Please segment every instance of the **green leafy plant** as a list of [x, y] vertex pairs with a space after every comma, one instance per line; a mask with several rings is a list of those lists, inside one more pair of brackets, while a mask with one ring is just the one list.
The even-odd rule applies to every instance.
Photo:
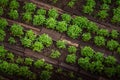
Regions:
[[56, 27], [56, 30], [60, 31], [58, 32], [63, 32], [67, 31], [67, 23], [65, 21], [62, 21], [58, 22], [58, 23]]
[[71, 25], [73, 26], [68, 27], [67, 35], [72, 38], [75, 39], [79, 37], [82, 32], [82, 29], [80, 28], [76, 25]]
[[116, 73], [115, 67], [108, 67], [104, 69], [105, 74], [109, 77], [111, 77], [115, 75]]
[[107, 48], [112, 51], [116, 49], [119, 45], [119, 43], [117, 41], [113, 40], [109, 40], [107, 43]]
[[120, 77], [119, 73], [120, 75], [120, 65], [117, 65], [116, 70], [116, 74], [117, 72], [118, 77]]
[[109, 35], [109, 31], [106, 29], [101, 29], [97, 31], [97, 35], [103, 36], [107, 37], [106, 36], [108, 37]]
[[22, 38], [21, 37], [21, 42], [23, 46], [27, 47], [31, 47], [32, 44], [32, 40], [31, 40], [26, 37]]
[[95, 36], [94, 39], [94, 43], [98, 46], [105, 46], [106, 39], [104, 37], [100, 36]]
[[68, 52], [71, 53], [76, 53], [77, 49], [75, 46], [69, 46], [68, 48]]
[[56, 59], [60, 57], [61, 53], [57, 50], [52, 50], [52, 54], [51, 52], [50, 57]]
[[69, 63], [73, 63], [71, 64], [76, 63], [76, 60], [77, 58], [75, 54], [68, 54], [66, 58], [66, 62]]
[[53, 42], [51, 37], [47, 34], [43, 33], [45, 34], [40, 35], [38, 39], [38, 41], [39, 41], [44, 45], [47, 47], [50, 47], [51, 46]]
[[112, 30], [111, 33], [111, 37], [115, 39], [118, 38], [119, 34], [120, 33], [116, 30]]
[[7, 53], [7, 57], [6, 55], [7, 60], [11, 61], [9, 62], [14, 62], [14, 57], [15, 57], [13, 53]]
[[34, 41], [36, 37], [35, 33], [31, 30], [27, 30], [29, 31], [26, 31], [25, 37], [31, 40], [32, 41]]
[[4, 41], [6, 34], [4, 30], [0, 29], [0, 41]]
[[85, 47], [81, 49], [81, 55], [85, 57], [91, 57], [89, 58], [93, 57], [93, 56], [95, 52], [91, 47], [87, 46], [85, 46]]
[[10, 44], [15, 44], [16, 42], [17, 41], [13, 38], [15, 37], [10, 37], [8, 40]]
[[10, 0], [0, 0], [0, 6], [4, 7], [8, 5], [8, 1]]
[[8, 12], [9, 17], [15, 20], [19, 18], [19, 14], [17, 10], [10, 10], [9, 14]]
[[12, 31], [13, 36], [17, 36], [20, 37], [24, 34], [23, 29], [23, 27], [21, 25], [17, 24], [13, 24], [10, 29], [11, 33]]
[[52, 73], [49, 71], [46, 70], [42, 71], [40, 76], [42, 80], [49, 80], [50, 78]]
[[55, 3], [59, 0], [52, 0], [53, 3]]
[[7, 27], [8, 23], [6, 19], [0, 18], [0, 29], [5, 29]]
[[71, 19], [72, 19], [71, 15], [70, 15], [66, 13], [65, 13], [61, 15], [63, 21], [66, 21], [66, 23], [70, 23]]
[[107, 66], [111, 66], [115, 65], [117, 60], [116, 59], [114, 56], [109, 56], [105, 58], [104, 62]]
[[45, 60], [44, 59], [40, 59], [34, 62], [34, 66], [37, 68], [40, 68], [44, 66], [45, 64]]
[[17, 56], [16, 63], [19, 64], [23, 64], [24, 63], [24, 59], [23, 58], [19, 56], [18, 58]]
[[45, 16], [43, 15], [34, 15], [33, 21], [33, 25], [40, 26], [38, 25], [43, 25], [45, 21]]
[[110, 0], [100, 0], [104, 3], [109, 4], [113, 1]]
[[1, 6], [0, 8], [0, 16], [2, 16], [4, 12], [3, 8]]
[[28, 12], [24, 12], [26, 13], [23, 13], [23, 17], [22, 17], [25, 22], [28, 23], [31, 21], [32, 21], [32, 13]]
[[59, 15], [56, 9], [52, 8], [54, 9], [50, 9], [48, 12], [48, 16], [54, 18], [54, 19], [58, 18]]
[[104, 54], [100, 52], [96, 52], [93, 57], [94, 59], [94, 60], [103, 62], [104, 60]]
[[24, 8], [26, 12], [30, 12], [35, 11], [36, 7], [36, 5], [30, 2], [29, 2], [25, 3], [26, 4], [22, 7]]
[[57, 22], [54, 18], [48, 18], [46, 21], [46, 27], [48, 28], [55, 29]]
[[44, 68], [48, 71], [53, 70], [53, 65], [48, 63], [46, 63]]
[[120, 54], [120, 47], [117, 48], [117, 53]]
[[72, 0], [68, 2], [67, 6], [71, 7], [72, 8], [75, 4], [76, 0]]
[[33, 51], [41, 52], [44, 48], [43, 44], [41, 42], [37, 41], [32, 45]]
[[18, 9], [20, 6], [18, 1], [14, 0], [12, 0], [9, 5], [10, 9]]
[[82, 40], [85, 41], [89, 41], [92, 37], [91, 38], [91, 33], [83, 33], [82, 36]]
[[5, 50], [4, 46], [0, 46], [0, 58], [3, 59], [4, 59], [7, 52], [7, 50]]
[[104, 4], [101, 5], [101, 9], [104, 10], [109, 10], [110, 9], [109, 5], [104, 3]]
[[65, 49], [66, 48], [66, 44], [65, 41], [61, 40], [58, 40], [56, 43], [57, 48], [61, 49]]
[[37, 15], [46, 15], [46, 10], [42, 8], [37, 10]]
[[100, 10], [97, 15], [99, 17], [101, 18], [99, 19], [104, 19], [108, 17], [109, 15], [107, 11], [108, 10]]
[[25, 58], [25, 62], [24, 60], [25, 65], [27, 65], [32, 66], [33, 60], [32, 58]]
[[89, 32], [96, 33], [98, 30], [98, 25], [95, 23], [91, 21], [90, 21], [86, 27], [86, 28]]

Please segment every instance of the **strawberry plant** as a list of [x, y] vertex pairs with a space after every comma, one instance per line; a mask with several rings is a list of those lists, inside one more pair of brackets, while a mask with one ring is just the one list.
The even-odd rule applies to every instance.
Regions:
[[42, 8], [37, 10], [37, 15], [46, 15], [46, 10]]
[[50, 47], [51, 46], [53, 42], [51, 36], [50, 38], [48, 34], [43, 34], [39, 36], [38, 41], [39, 41], [44, 45], [47, 47]]
[[109, 10], [110, 8], [108, 4], [102, 4], [100, 8], [103, 10]]
[[50, 56], [52, 58], [56, 59], [60, 57], [61, 53], [57, 50], [52, 50], [52, 52]]
[[85, 47], [81, 49], [81, 55], [85, 57], [91, 57], [89, 58], [93, 57], [93, 56], [95, 52], [91, 47], [87, 46], [85, 46]]
[[58, 18], [59, 15], [56, 9], [50, 9], [48, 12], [48, 16], [54, 18], [54, 19]]
[[110, 0], [100, 0], [104, 3], [109, 4], [113, 1]]
[[35, 42], [34, 42], [33, 46], [32, 44], [33, 51], [41, 52], [44, 48], [43, 44], [41, 42], [37, 41]]
[[22, 17], [25, 22], [28, 23], [31, 21], [32, 21], [32, 13], [28, 12], [24, 12], [26, 13], [23, 13], [23, 17]]
[[113, 56], [107, 56], [104, 61], [104, 62], [107, 66], [111, 66], [115, 65], [117, 61], [115, 57]]
[[10, 29], [11, 33], [12, 31], [13, 36], [17, 36], [20, 37], [24, 34], [23, 29], [23, 27], [21, 25], [17, 24], [13, 24]]
[[90, 33], [83, 33], [82, 36], [82, 40], [84, 41], [88, 41], [92, 38]]
[[111, 32], [111, 36], [113, 39], [117, 39], [119, 35], [119, 32], [116, 30], [112, 30]]
[[2, 16], [4, 12], [3, 8], [1, 6], [0, 8], [0, 16]]
[[67, 6], [71, 7], [72, 8], [75, 4], [76, 0], [70, 0], [72, 1], [68, 2]]
[[60, 40], [59, 39], [56, 43], [57, 48], [61, 49], [65, 49], [66, 47], [66, 43], [64, 41]]
[[10, 10], [9, 14], [8, 12], [9, 17], [15, 20], [19, 18], [19, 14], [17, 10]]
[[76, 53], [77, 49], [75, 46], [69, 46], [68, 48], [68, 52], [71, 53]]
[[68, 27], [67, 35], [72, 38], [75, 39], [79, 37], [82, 32], [82, 29], [76, 25], [71, 25], [73, 26]]
[[40, 59], [34, 62], [34, 66], [37, 68], [40, 68], [44, 66], [45, 64], [45, 63], [44, 59]]
[[17, 56], [16, 63], [19, 64], [23, 64], [24, 60], [23, 58], [19, 56], [18, 58]]
[[117, 53], [120, 54], [120, 47], [117, 48]]
[[0, 18], [0, 29], [5, 29], [8, 25], [8, 23], [6, 19], [4, 19]]
[[61, 15], [63, 21], [66, 21], [66, 23], [70, 23], [71, 19], [72, 19], [71, 15], [70, 15], [66, 13], [65, 13]]
[[33, 60], [34, 59], [29, 58], [25, 58], [25, 62], [24, 60], [25, 65], [27, 65], [32, 66]]
[[31, 40], [32, 41], [34, 41], [36, 37], [35, 33], [31, 30], [27, 30], [29, 31], [26, 31], [25, 37]]
[[8, 5], [8, 1], [10, 0], [0, 0], [0, 6], [4, 7]]
[[98, 46], [105, 46], [106, 39], [104, 37], [100, 36], [95, 36], [94, 39], [94, 43]]
[[116, 4], [119, 5], [120, 5], [120, 0], [116, 0]]
[[67, 23], [65, 21], [62, 21], [58, 22], [58, 23], [56, 27], [56, 30], [60, 31], [58, 32], [63, 32], [67, 31]]
[[15, 57], [13, 53], [8, 53], [6, 57], [8, 61], [13, 62], [14, 62], [14, 59]]
[[116, 49], [119, 45], [119, 43], [117, 41], [113, 40], [109, 40], [107, 43], [107, 48], [112, 51]]
[[46, 63], [44, 68], [48, 71], [53, 70], [53, 68], [52, 64]]
[[26, 4], [22, 7], [24, 8], [26, 12], [30, 12], [35, 11], [36, 7], [36, 5], [30, 2], [29, 2], [25, 3]]
[[31, 40], [26, 37], [22, 38], [21, 37], [21, 42], [24, 47], [31, 47], [32, 43], [32, 40]]
[[20, 6], [18, 1], [14, 0], [12, 0], [9, 5], [10, 9], [18, 9]]
[[15, 37], [10, 37], [8, 40], [10, 44], [15, 44], [16, 42], [17, 41], [13, 38]]
[[118, 77], [120, 77], [119, 73], [120, 75], [120, 65], [117, 65], [116, 70], [116, 74], [117, 72]]
[[43, 71], [42, 71], [40, 76], [42, 80], [49, 80], [52, 74], [52, 72], [45, 70]]
[[4, 30], [0, 29], [0, 42], [4, 41], [6, 34]]
[[101, 18], [99, 19], [104, 19], [108, 17], [109, 15], [107, 11], [106, 10], [102, 10], [98, 12], [97, 16]]
[[108, 67], [104, 69], [105, 74], [109, 77], [111, 77], [115, 75], [116, 73], [115, 67]]
[[57, 22], [54, 18], [48, 18], [46, 21], [46, 27], [48, 28], [55, 29]]
[[100, 52], [96, 52], [93, 57], [94, 59], [94, 60], [103, 62], [104, 60], [104, 54]]
[[45, 16], [43, 15], [34, 15], [33, 21], [33, 25], [37, 26], [42, 25], [44, 24], [45, 20]]
[[7, 50], [5, 50], [4, 46], [0, 46], [0, 57], [1, 59], [5, 58], [5, 56], [7, 52]]
[[96, 23], [92, 22], [89, 22], [87, 26], [86, 27], [88, 31], [94, 33], [98, 31], [98, 27]]
[[72, 64], [76, 63], [76, 58], [77, 58], [75, 54], [68, 54], [66, 58], [66, 62], [68, 63], [72, 63]]
[[107, 37], [106, 36], [108, 37], [109, 35], [109, 31], [106, 29], [100, 29], [97, 31], [97, 35], [103, 36]]

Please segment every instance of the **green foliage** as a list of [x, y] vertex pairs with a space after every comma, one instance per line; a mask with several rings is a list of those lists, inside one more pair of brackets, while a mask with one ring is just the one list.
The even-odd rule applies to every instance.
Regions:
[[68, 48], [68, 52], [71, 53], [76, 53], [77, 49], [75, 46], [69, 46]]
[[76, 63], [76, 60], [77, 58], [75, 54], [68, 54], [66, 58], [66, 62], [69, 63], [73, 63], [71, 64]]
[[110, 77], [114, 76], [116, 73], [115, 67], [107, 67], [107, 69], [106, 67], [104, 71], [107, 76]]
[[0, 58], [5, 58], [5, 56], [7, 52], [7, 50], [5, 50], [4, 46], [0, 46]]
[[79, 66], [86, 70], [88, 70], [90, 65], [90, 58], [86, 57], [84, 58], [79, 58], [78, 61]]
[[82, 40], [85, 41], [89, 41], [92, 37], [91, 38], [91, 33], [83, 33], [82, 36]]
[[60, 40], [59, 39], [56, 43], [57, 48], [61, 49], [65, 49], [66, 48], [66, 44], [65, 41]]
[[107, 57], [106, 57], [104, 61], [107, 66], [111, 66], [115, 65], [117, 60], [116, 59], [114, 56], [109, 56]]
[[94, 39], [94, 43], [98, 46], [105, 46], [106, 39], [104, 37], [100, 36], [95, 36]]
[[108, 4], [102, 4], [101, 7], [102, 10], [109, 10], [110, 8]]
[[120, 65], [117, 65], [116, 70], [116, 74], [117, 72], [118, 77], [120, 77]]
[[8, 40], [10, 44], [15, 44], [16, 42], [17, 41], [13, 38], [15, 37], [10, 37]]
[[72, 19], [71, 15], [70, 15], [66, 13], [65, 13], [61, 15], [63, 21], [67, 22], [65, 23], [70, 23], [71, 19]]
[[113, 1], [110, 0], [100, 0], [104, 3], [109, 4]]
[[4, 41], [6, 34], [4, 30], [0, 29], [0, 41]]
[[8, 12], [9, 17], [15, 20], [19, 18], [19, 14], [17, 10], [10, 10], [9, 14]]
[[72, 8], [75, 4], [76, 0], [72, 0], [68, 2], [67, 6], [71, 7]]
[[98, 31], [98, 27], [96, 23], [92, 22], [89, 22], [87, 26], [86, 27], [88, 31], [94, 33]]
[[40, 26], [38, 25], [43, 25], [45, 21], [45, 16], [43, 15], [34, 15], [33, 21], [33, 25]]
[[12, 31], [13, 36], [17, 36], [20, 37], [24, 34], [23, 29], [23, 27], [21, 25], [17, 24], [13, 24], [10, 29], [11, 33]]
[[14, 57], [15, 57], [13, 53], [8, 53], [6, 57], [8, 61], [9, 60], [10, 62], [14, 62]]
[[52, 54], [51, 52], [50, 57], [56, 59], [60, 57], [61, 53], [57, 50], [52, 50]]
[[52, 73], [49, 71], [45, 70], [43, 71], [42, 71], [40, 76], [41, 78], [41, 80], [49, 80], [51, 76]]
[[23, 12], [23, 17], [22, 17], [25, 22], [28, 23], [32, 20], [32, 14], [29, 12], [25, 12], [24, 14]]
[[52, 64], [46, 63], [44, 68], [48, 71], [51, 70], [53, 70], [53, 68]]
[[58, 23], [56, 27], [56, 30], [60, 31], [58, 32], [63, 32], [67, 31], [67, 23], [65, 21], [62, 21], [58, 22]]
[[0, 6], [4, 7], [8, 5], [8, 1], [10, 0], [0, 0]]
[[48, 28], [55, 29], [57, 22], [54, 18], [48, 18], [46, 21], [46, 27]]
[[4, 12], [3, 8], [1, 6], [0, 8], [0, 16], [2, 16]]
[[41, 42], [37, 41], [32, 45], [33, 51], [41, 52], [44, 48], [43, 44]]
[[89, 58], [93, 57], [95, 51], [90, 47], [89, 46], [85, 46], [85, 47], [81, 49], [81, 55], [85, 57], [91, 57]]
[[8, 23], [6, 19], [0, 18], [0, 29], [5, 29], [7, 27]]
[[42, 8], [37, 10], [37, 15], [46, 15], [46, 10]]
[[54, 19], [58, 18], [59, 15], [56, 9], [50, 9], [48, 12], [48, 16], [54, 18]]
[[82, 32], [82, 29], [80, 28], [76, 25], [71, 25], [73, 26], [68, 27], [67, 35], [72, 38], [75, 39], [79, 37]]
[[119, 5], [120, 5], [120, 0], [116, 0], [116, 4]]
[[97, 31], [97, 35], [103, 36], [107, 37], [106, 36], [108, 37], [109, 35], [109, 31], [106, 29], [101, 29]]
[[50, 47], [51, 46], [53, 42], [51, 37], [47, 34], [43, 33], [45, 34], [40, 35], [38, 39], [38, 41], [39, 41], [44, 45], [47, 47]]
[[119, 43], [117, 41], [113, 40], [109, 40], [107, 43], [107, 48], [112, 51], [116, 49], [119, 45]]
[[37, 60], [35, 63], [34, 61], [34, 65], [36, 68], [40, 68], [44, 66], [45, 64], [45, 63], [44, 59], [41, 59]]
[[52, 0], [53, 3], [55, 3], [59, 0]]
[[33, 66], [32, 65], [33, 59], [29, 58], [25, 58], [25, 62], [24, 60], [25, 65]]
[[99, 17], [101, 18], [99, 19], [104, 19], [108, 17], [109, 15], [107, 11], [108, 10], [100, 10], [97, 15]]
[[22, 7], [24, 8], [26, 12], [30, 12], [35, 11], [36, 7], [36, 5], [30, 2], [29, 2], [25, 3], [26, 4]]
[[32, 41], [34, 41], [36, 37], [35, 33], [31, 30], [28, 30], [25, 35], [25, 37], [31, 40]]
[[111, 33], [111, 37], [115, 39], [118, 38], [119, 34], [120, 33], [116, 30], [112, 30]]
[[18, 9], [20, 6], [18, 1], [14, 0], [12, 0], [9, 5], [10, 9]]
[[32, 44], [32, 40], [31, 40], [26, 37], [22, 38], [21, 37], [21, 42], [23, 46], [27, 47], [31, 47]]
[[94, 59], [94, 60], [103, 62], [104, 60], [104, 54], [100, 52], [96, 52], [93, 57]]
[[23, 64], [24, 60], [23, 58], [19, 56], [16, 60], [16, 63], [19, 64]]
[[117, 53], [120, 54], [120, 47], [117, 48]]

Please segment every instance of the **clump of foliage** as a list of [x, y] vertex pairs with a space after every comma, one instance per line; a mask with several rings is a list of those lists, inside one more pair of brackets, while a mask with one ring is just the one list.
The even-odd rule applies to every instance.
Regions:
[[33, 25], [40, 26], [38, 25], [43, 25], [45, 21], [45, 16], [43, 15], [34, 15], [33, 21]]
[[115, 39], [118, 38], [119, 34], [120, 33], [116, 30], [112, 30], [111, 33], [111, 37]]
[[25, 62], [24, 60], [25, 65], [27, 65], [32, 66], [33, 60], [34, 59], [29, 58], [25, 58]]
[[14, 57], [15, 57], [13, 53], [8, 53], [6, 57], [8, 61], [9, 60], [10, 62], [14, 62]]
[[57, 22], [54, 18], [48, 18], [46, 21], [46, 27], [48, 28], [55, 29]]
[[105, 74], [109, 77], [111, 77], [115, 75], [116, 73], [115, 67], [106, 67], [104, 70]]
[[2, 16], [4, 12], [3, 8], [1, 6], [0, 8], [0, 16]]
[[17, 10], [12, 10], [14, 9], [10, 10], [9, 14], [8, 12], [9, 17], [15, 20], [19, 18], [19, 14]]
[[32, 44], [33, 51], [41, 52], [44, 48], [43, 44], [41, 42], [37, 41], [35, 42], [34, 42], [33, 46]]
[[20, 6], [18, 1], [14, 0], [12, 0], [9, 5], [10, 9], [18, 9]]
[[42, 8], [37, 10], [37, 15], [46, 15], [46, 10]]
[[109, 4], [113, 1], [110, 0], [100, 0], [104, 3]]
[[81, 55], [85, 57], [91, 57], [89, 58], [93, 57], [95, 51], [90, 47], [89, 46], [85, 46], [85, 47], [81, 49]]
[[40, 59], [34, 62], [34, 66], [37, 68], [40, 68], [44, 66], [45, 64], [45, 63], [44, 59]]
[[65, 23], [70, 23], [71, 19], [72, 19], [71, 15], [70, 15], [66, 13], [65, 13], [61, 15], [63, 21], [67, 22]]
[[1, 42], [5, 40], [4, 39], [6, 35], [5, 31], [1, 29], [0, 30], [0, 40]]
[[109, 40], [107, 43], [107, 48], [112, 51], [116, 49], [119, 45], [119, 43], [117, 41], [113, 40]]
[[117, 53], [120, 54], [120, 47], [117, 48]]
[[107, 37], [106, 36], [108, 37], [109, 35], [109, 31], [106, 29], [101, 29], [97, 31], [97, 35], [103, 36]]
[[68, 6], [72, 8], [75, 4], [76, 0], [70, 0], [67, 5]]
[[39, 36], [38, 41], [39, 41], [44, 45], [47, 47], [51, 46], [53, 42], [51, 37], [47, 34], [43, 34]]
[[24, 14], [23, 12], [23, 17], [22, 17], [25, 22], [28, 23], [32, 20], [32, 13], [30, 12], [25, 12]]
[[104, 3], [105, 4], [102, 4], [100, 8], [103, 10], [109, 10], [110, 9], [109, 5]]
[[0, 46], [0, 57], [1, 59], [5, 58], [5, 56], [7, 52], [7, 50], [5, 50], [4, 46]]
[[8, 5], [9, 0], [0, 0], [0, 6], [4, 7]]
[[85, 41], [89, 41], [92, 37], [91, 38], [91, 33], [83, 33], [82, 36], [82, 40]]
[[66, 48], [66, 44], [65, 41], [59, 40], [56, 42], [56, 46], [60, 49], [65, 49]]
[[12, 31], [13, 36], [17, 36], [20, 37], [24, 34], [23, 29], [23, 27], [21, 25], [17, 24], [13, 24], [10, 29], [11, 33]]
[[108, 66], [112, 66], [115, 65], [117, 60], [116, 59], [114, 56], [107, 56], [105, 59], [104, 63]]
[[75, 39], [79, 37], [82, 32], [82, 29], [76, 25], [71, 25], [73, 26], [68, 27], [67, 35], [72, 38]]
[[24, 63], [24, 59], [23, 58], [19, 56], [18, 58], [17, 56], [16, 63], [19, 64], [23, 64]]
[[66, 58], [66, 62], [69, 63], [73, 63], [71, 64], [76, 63], [76, 58], [77, 58], [75, 54], [68, 54]]
[[65, 21], [62, 21], [58, 22], [58, 23], [56, 27], [56, 30], [60, 31], [58, 32], [63, 32], [67, 31], [67, 23]]
[[53, 65], [48, 63], [46, 63], [44, 67], [47, 71], [53, 70]]
[[10, 44], [15, 44], [16, 42], [15, 38], [14, 37], [10, 37], [8, 40]]
[[89, 32], [96, 33], [98, 30], [98, 25], [95, 23], [91, 21], [90, 21], [86, 27], [86, 28]]
[[56, 59], [60, 57], [61, 53], [57, 50], [52, 50], [52, 52], [50, 56], [52, 58]]
[[98, 12], [97, 16], [101, 18], [99, 19], [104, 19], [108, 17], [109, 15], [107, 11], [108, 10], [102, 10]]
[[56, 9], [50, 9], [48, 12], [48, 16], [54, 18], [54, 19], [58, 18], [59, 15]]
[[105, 46], [106, 39], [104, 37], [100, 36], [95, 36], [94, 39], [94, 43], [98, 46]]
[[35, 11], [36, 7], [36, 5], [30, 2], [29, 2], [25, 3], [26, 4], [22, 7], [24, 8], [26, 12], [30, 12]]
[[36, 37], [35, 33], [31, 30], [28, 30], [25, 35], [25, 37], [31, 40], [32, 41], [34, 41]]
[[42, 80], [49, 80], [50, 78], [52, 73], [49, 71], [46, 70], [42, 71], [40, 76]]
[[6, 19], [0, 18], [0, 29], [5, 29], [7, 27], [8, 23]]
[[32, 40], [31, 40], [26, 37], [22, 38], [21, 37], [21, 42], [23, 46], [27, 47], [31, 47], [32, 44]]
[[103, 62], [104, 60], [104, 54], [100, 52], [96, 52], [93, 57], [94, 59], [94, 60]]
[[75, 46], [69, 46], [68, 48], [68, 52], [71, 53], [76, 53], [77, 49]]

